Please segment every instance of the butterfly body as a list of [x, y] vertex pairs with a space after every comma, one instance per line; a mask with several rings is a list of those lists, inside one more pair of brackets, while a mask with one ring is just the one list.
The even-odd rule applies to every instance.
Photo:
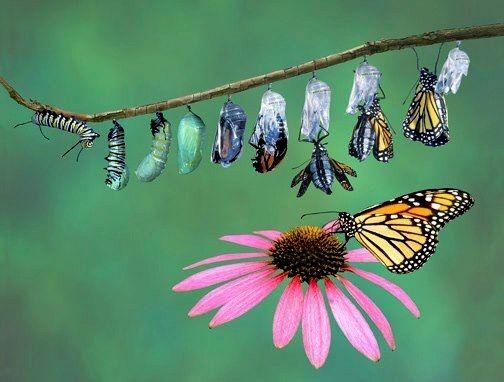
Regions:
[[345, 174], [356, 177], [356, 173], [352, 168], [329, 157], [328, 151], [320, 141], [314, 142], [314, 147], [309, 164], [300, 172], [295, 176], [291, 184], [291, 188], [301, 182], [300, 188], [296, 197], [301, 197], [306, 191], [310, 183], [313, 183], [315, 187], [321, 190], [328, 195], [332, 194], [331, 186], [336, 178], [345, 190], [352, 191], [353, 189]]
[[309, 172], [311, 173], [314, 186], [329, 195], [332, 193], [331, 186], [334, 180], [334, 174], [327, 151], [324, 147], [320, 145], [315, 148], [314, 152], [313, 157], [309, 164]]
[[378, 161], [387, 162], [394, 156], [392, 135], [387, 121], [384, 115], [379, 102], [379, 98], [376, 96], [370, 107], [366, 109], [361, 106], [361, 113], [355, 126], [352, 135], [349, 145], [349, 154], [363, 162], [372, 151], [374, 156]]
[[469, 210], [474, 203], [474, 199], [465, 191], [454, 189], [431, 189], [404, 195], [381, 204], [369, 208], [358, 214], [352, 215], [346, 212], [339, 213], [339, 231], [344, 233], [347, 240], [354, 237], [393, 273], [409, 273], [421, 267], [435, 251], [438, 243], [438, 232], [445, 224]]
[[426, 68], [422, 68], [420, 72], [420, 76], [416, 90], [412, 101], [408, 110], [406, 118], [403, 123], [404, 136], [415, 141], [419, 141], [428, 146], [434, 147], [446, 144], [450, 140], [450, 135], [448, 125], [448, 114], [444, 96], [435, 91], [437, 80], [437, 76]]

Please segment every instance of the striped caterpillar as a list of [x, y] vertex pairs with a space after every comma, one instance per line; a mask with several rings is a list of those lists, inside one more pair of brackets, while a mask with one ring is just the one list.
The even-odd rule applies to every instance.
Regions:
[[114, 127], [109, 130], [108, 138], [109, 155], [104, 158], [108, 161], [108, 165], [105, 169], [107, 170], [107, 177], [105, 181], [106, 185], [113, 190], [120, 190], [126, 186], [129, 180], [129, 170], [125, 161], [125, 152], [124, 129], [116, 120], [113, 120]]
[[151, 151], [144, 158], [139, 165], [135, 173], [139, 180], [145, 182], [151, 182], [161, 174], [165, 167], [169, 151], [172, 138], [171, 124], [166, 120], [161, 112], [156, 112], [156, 119], [152, 119], [150, 127], [154, 138], [151, 147]]
[[69, 132], [80, 136], [80, 138], [75, 145], [74, 145], [61, 156], [63, 157], [76, 147], [80, 143], [82, 146], [77, 157], [77, 161], [83, 149], [87, 149], [92, 147], [95, 139], [99, 137], [100, 135], [86, 125], [87, 124], [72, 117], [68, 117], [49, 110], [44, 110], [42, 111], [38, 111], [32, 116], [31, 120], [14, 126], [17, 127], [25, 124], [32, 123], [38, 126], [41, 133], [46, 139], [50, 139], [42, 132], [41, 126], [46, 126]]

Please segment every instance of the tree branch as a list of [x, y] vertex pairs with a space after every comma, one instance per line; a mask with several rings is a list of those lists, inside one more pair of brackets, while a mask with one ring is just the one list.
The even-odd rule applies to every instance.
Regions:
[[371, 42], [334, 54], [285, 69], [278, 70], [265, 74], [227, 84], [208, 90], [180, 97], [145, 105], [91, 114], [85, 114], [64, 110], [54, 106], [23, 98], [8, 82], [4, 77], [0, 76], [0, 83], [6, 90], [14, 101], [23, 106], [34, 111], [49, 110], [87, 122], [100, 122], [113, 119], [120, 119], [143, 115], [191, 104], [221, 96], [240, 92], [256, 87], [279, 81], [343, 63], [359, 57], [368, 56], [388, 51], [418, 46], [423, 46], [452, 41], [496, 37], [504, 35], [504, 23], [459, 28], [438, 30], [396, 39], [383, 39]]

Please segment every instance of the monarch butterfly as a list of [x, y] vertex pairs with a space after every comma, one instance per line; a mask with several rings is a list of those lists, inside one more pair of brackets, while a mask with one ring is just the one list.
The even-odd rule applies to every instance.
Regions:
[[312, 181], [314, 186], [324, 192], [328, 195], [332, 194], [331, 187], [335, 177], [345, 190], [352, 191], [353, 188], [347, 178], [346, 174], [355, 177], [356, 173], [350, 166], [339, 162], [329, 157], [325, 144], [321, 144], [321, 138], [314, 143], [314, 147], [311, 159], [308, 165], [292, 179], [291, 187], [294, 187], [301, 182], [300, 188], [298, 192], [297, 197], [303, 196]]
[[288, 137], [288, 130], [285, 111], [286, 103], [282, 95], [269, 89], [263, 95], [261, 102], [261, 108], [255, 126], [254, 131], [249, 140], [249, 144], [256, 150], [256, 155], [252, 160], [252, 164], [255, 170], [260, 173], [265, 173], [273, 170], [283, 159], [287, 153]]
[[394, 156], [392, 135], [386, 118], [381, 108], [379, 99], [376, 95], [369, 108], [360, 107], [361, 112], [349, 143], [349, 155], [363, 161], [373, 149], [373, 155], [378, 161], [387, 162]]
[[448, 115], [444, 95], [438, 94], [435, 90], [437, 82], [437, 76], [424, 67], [420, 71], [420, 76], [417, 87], [403, 124], [404, 135], [412, 140], [421, 142], [428, 146], [438, 146], [446, 144], [450, 138], [448, 123]]
[[166, 164], [169, 150], [172, 138], [171, 124], [166, 120], [161, 112], [156, 112], [156, 119], [152, 119], [150, 126], [151, 132], [154, 138], [152, 142], [151, 151], [142, 161], [135, 172], [136, 175], [139, 180], [145, 182], [150, 182], [159, 176], [164, 169]]
[[107, 177], [105, 181], [106, 185], [113, 190], [121, 190], [128, 184], [129, 178], [129, 170], [125, 161], [125, 152], [124, 129], [116, 120], [113, 120], [114, 127], [109, 130], [108, 138], [109, 155], [104, 158], [108, 161], [108, 165], [105, 169], [107, 170]]
[[204, 142], [206, 126], [201, 118], [192, 112], [188, 105], [189, 112], [181, 120], [178, 127], [178, 158], [179, 174], [187, 174], [195, 170], [201, 162], [202, 156], [202, 147]]
[[212, 163], [220, 164], [224, 167], [228, 167], [240, 156], [243, 145], [243, 138], [247, 117], [243, 108], [228, 99], [221, 109], [219, 121], [216, 132], [211, 158]]
[[28, 123], [32, 123], [38, 126], [42, 135], [47, 139], [48, 139], [43, 133], [40, 127], [45, 126], [51, 127], [79, 135], [80, 137], [79, 141], [63, 154], [62, 156], [66, 155], [80, 143], [82, 147], [77, 158], [79, 157], [81, 151], [85, 148], [90, 148], [94, 145], [94, 140], [100, 136], [100, 135], [87, 126], [87, 124], [72, 117], [68, 117], [49, 110], [35, 112], [30, 121], [19, 124], [13, 127], [17, 127]]
[[328, 223], [325, 227], [334, 232], [343, 232], [347, 239], [354, 237], [393, 273], [407, 273], [412, 272], [421, 267], [435, 251], [438, 241], [438, 232], [445, 224], [468, 211], [474, 204], [474, 198], [463, 190], [447, 189], [431, 189], [410, 193], [369, 208], [355, 215], [344, 212], [339, 212], [339, 219]]

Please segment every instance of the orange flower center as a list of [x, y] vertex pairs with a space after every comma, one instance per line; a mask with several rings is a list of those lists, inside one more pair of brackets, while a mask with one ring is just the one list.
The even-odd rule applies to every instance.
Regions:
[[311, 226], [298, 227], [286, 232], [278, 239], [274, 243], [273, 247], [270, 251], [272, 262], [277, 268], [287, 272], [290, 277], [300, 276], [301, 280], [307, 282], [313, 279], [318, 280], [330, 275], [336, 275], [340, 270], [344, 263], [344, 256], [346, 253], [345, 245], [339, 241], [337, 237], [328, 233], [319, 227]]

